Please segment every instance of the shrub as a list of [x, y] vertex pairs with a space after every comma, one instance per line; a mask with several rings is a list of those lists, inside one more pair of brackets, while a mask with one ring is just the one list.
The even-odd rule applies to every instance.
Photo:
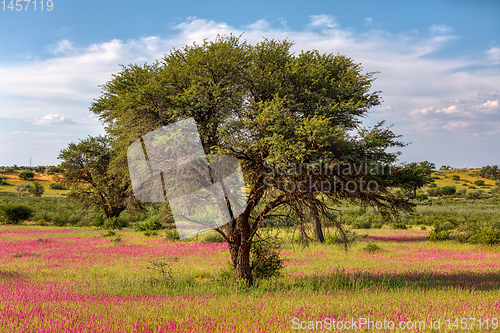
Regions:
[[24, 221], [30, 219], [34, 213], [32, 209], [26, 206], [18, 204], [13, 204], [9, 205], [3, 206], [0, 209], [3, 214], [7, 220], [7, 224], [17, 224], [21, 221]]
[[31, 171], [27, 170], [24, 170], [17, 176], [21, 179], [28, 180], [34, 178], [35, 174]]
[[30, 186], [29, 186], [26, 184], [16, 184], [14, 188], [18, 196], [24, 196], [28, 195], [28, 191]]
[[473, 182], [475, 183], [474, 184], [477, 186], [484, 186], [485, 182], [484, 180], [477, 180]]
[[[361, 238], [368, 236], [366, 235], [360, 235], [354, 231], [347, 229], [348, 230], [344, 230], [346, 237], [348, 246], [349, 245], [351, 245]], [[344, 239], [340, 233], [336, 233], [331, 236], [325, 236], [325, 243], [328, 244], [344, 244]]]
[[165, 239], [171, 241], [180, 239], [176, 228], [171, 228], [173, 229], [167, 229], [165, 232]]
[[51, 183], [49, 186], [50, 189], [59, 190], [67, 190], [67, 188], [63, 185], [59, 183]]
[[45, 189], [41, 183], [37, 181], [34, 181], [32, 187], [31, 185], [28, 189], [28, 192], [36, 197], [41, 197], [45, 191]]
[[438, 186], [437, 185], [436, 183], [430, 183], [429, 186], [430, 188], [434, 188]]
[[251, 269], [255, 278], [260, 279], [275, 277], [280, 276], [284, 267], [284, 260], [280, 258], [279, 252], [280, 246], [274, 241], [257, 241], [252, 244], [250, 254], [251, 258]]
[[407, 227], [406, 224], [402, 222], [398, 223], [393, 223], [391, 227], [394, 229], [405, 229], [406, 231]]
[[380, 229], [384, 226], [383, 225], [382, 223], [376, 223], [372, 225], [372, 228], [375, 229]]
[[442, 193], [440, 188], [436, 187], [436, 188], [429, 189], [427, 192], [427, 195], [431, 197], [440, 196]]
[[457, 189], [453, 186], [445, 186], [441, 188], [441, 193], [444, 195], [451, 195], [455, 194], [456, 190]]
[[451, 177], [453, 181], [459, 181], [460, 180], [460, 176], [458, 175], [452, 175]]
[[0, 176], [0, 185], [8, 185], [7, 178], [7, 177]]
[[136, 227], [136, 230], [139, 231], [146, 231], [159, 230], [163, 228], [162, 223], [157, 219], [153, 217], [149, 217], [141, 224]]
[[441, 241], [450, 240], [451, 238], [450, 233], [451, 232], [447, 230], [437, 231], [436, 230], [431, 231], [429, 235], [429, 241]]
[[366, 216], [360, 216], [351, 224], [352, 228], [357, 229], [370, 229], [371, 227], [371, 223], [370, 219]]
[[416, 197], [417, 200], [420, 201], [427, 200], [428, 198], [428, 196], [423, 193], [418, 193]]
[[495, 229], [491, 228], [483, 228], [479, 230], [479, 232], [475, 234], [468, 238], [467, 242], [475, 244], [483, 244], [490, 245], [499, 244], [500, 242], [500, 230]]
[[226, 242], [226, 241], [222, 235], [215, 231], [205, 233], [202, 238], [202, 242], [209, 243], [221, 243]]
[[110, 217], [112, 218], [108, 218], [104, 221], [103, 228], [108, 229], [122, 229], [127, 226], [127, 225], [126, 221], [124, 221], [117, 218], [119, 217]]
[[371, 253], [378, 252], [383, 250], [380, 246], [374, 243], [369, 243], [362, 249], [365, 251]]

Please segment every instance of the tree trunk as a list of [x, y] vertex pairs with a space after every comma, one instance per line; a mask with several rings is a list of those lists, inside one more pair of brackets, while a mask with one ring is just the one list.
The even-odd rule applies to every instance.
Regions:
[[248, 217], [244, 215], [240, 215], [237, 219], [235, 227], [228, 230], [229, 232], [228, 238], [229, 249], [233, 266], [235, 270], [235, 277], [238, 279], [244, 279], [249, 287], [253, 285], [253, 278], [250, 263], [250, 252], [252, 241], [249, 230]]
[[237, 248], [236, 246], [232, 247], [230, 245], [230, 250], [232, 262], [235, 270], [235, 275], [237, 279], [246, 281], [249, 287], [253, 285], [253, 278], [250, 263], [250, 250], [251, 246], [247, 244], [247, 245], [240, 244]]
[[[310, 212], [313, 226], [315, 241], [321, 243], [325, 242], [325, 239], [323, 234], [321, 222], [319, 212], [316, 206], [313, 202], [313, 200], [311, 200], [309, 208], [310, 208]], [[314, 199], [313, 194], [314, 193], [309, 193], [309, 197], [313, 199]]]

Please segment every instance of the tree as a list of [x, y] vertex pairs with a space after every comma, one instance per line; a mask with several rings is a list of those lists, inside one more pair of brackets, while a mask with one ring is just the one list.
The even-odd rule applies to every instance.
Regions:
[[35, 175], [32, 171], [27, 170], [23, 170], [19, 175], [19, 177], [20, 179], [29, 180], [33, 179]]
[[36, 181], [34, 181], [32, 185], [28, 188], [28, 192], [36, 197], [41, 197], [45, 191], [44, 187], [43, 186], [40, 182]]
[[111, 144], [109, 138], [104, 136], [92, 137], [90, 136], [85, 139], [77, 143], [71, 142], [66, 148], [61, 151], [58, 159], [62, 160], [61, 167], [63, 171], [63, 184], [68, 188], [72, 189], [69, 196], [82, 202], [85, 208], [101, 209], [107, 218], [117, 217], [126, 207], [125, 199], [127, 198], [129, 191], [129, 187], [128, 183], [123, 183], [121, 178], [115, 174], [110, 166], [111, 162], [115, 156], [114, 152], [111, 148]]
[[28, 189], [29, 191], [30, 186], [26, 184], [16, 184], [14, 187], [15, 190], [19, 196], [26, 196], [28, 193]]
[[487, 166], [482, 167], [479, 173], [479, 176], [489, 179], [496, 180], [500, 180], [500, 171], [498, 165], [495, 165], [491, 166], [487, 165]]
[[[362, 128], [361, 121], [371, 107], [380, 104], [379, 92], [369, 92], [375, 72], [362, 73], [362, 67], [346, 56], [320, 53], [315, 50], [294, 55], [290, 50], [293, 43], [289, 41], [266, 40], [253, 46], [233, 36], [220, 36], [214, 41], [205, 41], [200, 45], [194, 44], [171, 52], [152, 65], [130, 65], [125, 67], [102, 87], [102, 95], [92, 104], [91, 109], [105, 125], [108, 135], [112, 138], [116, 156], [113, 165], [118, 169], [126, 169], [126, 151], [130, 144], [150, 131], [192, 116], [196, 122], [206, 154], [225, 154], [237, 157], [241, 163], [249, 193], [246, 206], [241, 214], [217, 231], [226, 239], [237, 278], [253, 283], [250, 261], [250, 251], [254, 237], [265, 218], [292, 216], [302, 227], [312, 220], [306, 216], [309, 211], [333, 222], [341, 234], [345, 235], [340, 220], [333, 219], [334, 204], [346, 199], [355, 203], [373, 205], [384, 213], [396, 214], [400, 210], [409, 210], [410, 206], [406, 201], [398, 199], [387, 190], [390, 182], [388, 177], [363, 171], [346, 174], [333, 166], [330, 172], [314, 172], [323, 166], [371, 165], [369, 169], [394, 162], [398, 153], [387, 153], [386, 148], [404, 146], [383, 122], [370, 129]], [[331, 189], [339, 182], [359, 182], [364, 176], [366, 180], [379, 181], [378, 191], [372, 192], [359, 189]], [[320, 183], [331, 187], [325, 201], [318, 197]], [[283, 188], [283, 184], [303, 184], [310, 181], [314, 186], [290, 189]], [[290, 166], [308, 165], [311, 172], [300, 170], [289, 172]]]
[[18, 204], [9, 204], [11, 205], [0, 206], [0, 212], [4, 215], [7, 220], [7, 224], [17, 224], [21, 221], [29, 220], [33, 215], [33, 210], [26, 206]]
[[416, 198], [416, 191], [420, 188], [432, 181], [431, 176], [432, 171], [436, 168], [434, 164], [427, 161], [423, 162], [417, 163], [415, 162], [404, 165], [403, 167], [396, 170], [394, 177], [395, 186], [402, 187], [400, 188], [411, 190], [413, 194], [413, 198]]

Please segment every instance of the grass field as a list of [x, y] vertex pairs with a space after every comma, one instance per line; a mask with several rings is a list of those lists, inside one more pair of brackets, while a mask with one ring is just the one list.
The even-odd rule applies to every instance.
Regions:
[[[281, 255], [285, 260], [286, 268], [282, 277], [259, 281], [249, 290], [239, 283], [227, 278], [226, 269], [229, 258], [227, 243], [173, 242], [161, 237], [146, 237], [141, 233], [130, 230], [117, 231], [110, 237], [103, 237], [103, 230], [27, 226], [0, 226], [0, 332], [289, 332], [312, 325], [322, 325], [326, 330], [334, 319], [345, 325], [356, 324], [354, 331], [366, 332], [431, 331], [431, 322], [441, 327], [441, 331], [463, 331], [455, 325], [464, 317], [475, 332], [497, 331], [500, 314], [500, 248], [447, 242], [429, 243], [425, 232], [414, 228], [407, 230], [362, 230], [369, 235], [346, 252], [334, 245], [293, 246], [286, 243]], [[372, 326], [382, 324], [384, 320], [396, 327], [377, 330]], [[374, 252], [364, 250], [368, 243], [377, 244], [380, 249]], [[155, 269], [153, 262], [164, 263], [163, 270]], [[282, 230], [282, 237], [292, 236]], [[368, 320], [374, 322], [369, 328]], [[410, 329], [399, 329], [400, 325]]]

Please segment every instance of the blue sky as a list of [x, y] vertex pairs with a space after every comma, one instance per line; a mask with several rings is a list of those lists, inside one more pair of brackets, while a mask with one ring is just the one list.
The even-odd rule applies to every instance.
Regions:
[[31, 156], [33, 165], [58, 164], [57, 155], [69, 142], [104, 132], [101, 125], [87, 109], [100, 92], [99, 85], [111, 79], [111, 75], [121, 70], [119, 64], [152, 62], [171, 50], [221, 34], [243, 34], [243, 38], [252, 43], [260, 42], [263, 37], [295, 40], [294, 51], [317, 49], [324, 53], [343, 53], [363, 65], [365, 71], [380, 71], [372, 89], [382, 91], [383, 104], [371, 110], [365, 124], [369, 126], [385, 119], [409, 146], [402, 149], [401, 162], [429, 160], [439, 166], [445, 164], [457, 167], [475, 167], [500, 163], [500, 1], [493, 0], [371, 1], [258, 1], [239, 4], [232, 1], [174, 1], [73, 1], [53, 0], [53, 11], [33, 11], [32, 3], [27, 11], [4, 11], [0, 4], [0, 152], [0, 165], [27, 165]]

